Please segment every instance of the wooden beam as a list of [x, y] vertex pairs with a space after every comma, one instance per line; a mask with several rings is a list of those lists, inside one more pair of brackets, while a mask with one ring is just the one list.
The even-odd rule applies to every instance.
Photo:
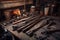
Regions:
[[25, 3], [24, 1], [3, 1], [5, 2], [0, 2], [0, 8], [8, 8], [20, 6], [27, 4], [32, 4], [34, 2], [30, 1]]

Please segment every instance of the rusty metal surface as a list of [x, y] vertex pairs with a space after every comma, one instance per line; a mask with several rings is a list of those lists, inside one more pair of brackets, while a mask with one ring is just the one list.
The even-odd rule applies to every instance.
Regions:
[[[21, 40], [46, 40], [49, 39], [49, 40], [52, 40], [53, 39], [54, 40], [58, 39], [56, 37], [60, 38], [58, 36], [55, 36], [55, 34], [58, 35], [59, 33], [55, 33], [55, 31], [54, 30], [60, 29], [59, 25], [60, 25], [59, 21], [58, 21], [58, 19], [56, 19], [53, 17], [50, 16], [49, 17], [41, 17], [40, 19], [43, 19], [43, 20], [40, 20], [40, 22], [37, 22], [39, 20], [39, 18], [33, 19], [34, 22], [32, 22], [32, 24], [29, 25], [29, 26], [27, 26], [24, 29], [23, 26], [25, 26], [27, 24], [30, 23], [31, 21], [28, 22], [28, 23], [26, 23], [25, 22], [23, 23], [23, 22], [18, 23], [14, 25], [12, 24], [5, 26], [6, 29], [8, 29], [12, 34], [21, 39]], [[22, 27], [23, 29], [21, 30], [21, 32], [19, 32], [17, 30], [13, 31], [13, 27], [12, 26], [16, 26], [20, 28], [17, 28], [17, 29], [20, 29]], [[47, 31], [49, 33], [49, 32], [53, 34], [49, 34], [49, 37], [48, 37], [48, 34], [46, 34]], [[23, 24], [25, 23], [25, 25], [22, 25]], [[54, 38], [53, 36], [55, 36]], [[44, 19], [44, 18], [46, 18]], [[35, 20], [35, 21], [34, 20]], [[37, 23], [36, 23], [37, 22]], [[35, 23], [36, 23], [36, 24]], [[21, 25], [22, 25], [22, 26]], [[32, 26], [31, 26], [32, 25]], [[29, 29], [30, 28], [30, 29]], [[53, 31], [53, 32], [52, 31]], [[58, 32], [58, 31], [57, 31]], [[53, 32], [54, 32], [54, 33]], [[31, 36], [32, 35], [32, 36]]]

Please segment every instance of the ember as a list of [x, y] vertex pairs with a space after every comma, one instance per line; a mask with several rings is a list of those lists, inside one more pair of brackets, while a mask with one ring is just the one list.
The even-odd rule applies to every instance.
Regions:
[[13, 14], [16, 15], [22, 16], [21, 15], [21, 11], [19, 9], [15, 9], [14, 11], [13, 9]]

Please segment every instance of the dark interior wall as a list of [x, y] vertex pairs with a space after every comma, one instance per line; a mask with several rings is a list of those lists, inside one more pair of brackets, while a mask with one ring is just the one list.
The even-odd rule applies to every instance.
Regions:
[[60, 0], [55, 0], [56, 2], [55, 7], [53, 8], [54, 10], [53, 9], [53, 14], [56, 14], [56, 16], [60, 16]]
[[[7, 10], [13, 10], [19, 8], [17, 9], [23, 10], [24, 8], [24, 6], [20, 6], [16, 7], [8, 8], [4, 9], [0, 9], [0, 22], [5, 20], [4, 11]], [[27, 4], [26, 6], [26, 10], [29, 11], [30, 10], [30, 6], [33, 4]]]
[[[53, 9], [52, 15], [53, 13], [53, 15], [57, 14], [55, 15], [60, 16], [60, 0], [33, 0], [33, 5], [36, 5], [38, 10], [42, 9], [40, 8], [42, 4], [46, 5], [44, 6], [47, 7], [47, 4], [51, 4], [52, 2], [52, 5], [54, 1], [56, 1], [55, 6]], [[49, 10], [49, 16], [51, 14]], [[37, 2], [37, 6], [36, 4]]]
[[37, 6], [36, 5], [36, 0], [33, 0], [33, 5]]
[[5, 18], [4, 14], [2, 10], [0, 10], [0, 22], [4, 20], [5, 20]]

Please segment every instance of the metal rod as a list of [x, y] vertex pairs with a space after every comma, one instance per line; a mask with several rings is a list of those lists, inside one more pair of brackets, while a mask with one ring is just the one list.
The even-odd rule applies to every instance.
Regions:
[[16, 31], [20, 32], [21, 31], [28, 26], [35, 22], [38, 18], [34, 19], [36, 20], [33, 20], [24, 26], [23, 26], [19, 29]]
[[36, 21], [26, 28], [21, 31], [25, 32], [28, 31], [30, 29], [40, 21], [42, 20], [38, 19]]
[[25, 32], [32, 28], [32, 27], [43, 20], [44, 19], [39, 19], [41, 18], [38, 19], [33, 23], [21, 31]]
[[[51, 26], [52, 25], [56, 23], [52, 22], [52, 21], [47, 24], [47, 20], [44, 24], [44, 22], [40, 25], [41, 26], [37, 28], [26, 33], [30, 36], [31, 36], [38, 30], [46, 25], [49, 25], [47, 27]], [[30, 32], [30, 33], [29, 34], [29, 32]]]
[[[24, 23], [21, 22], [22, 24], [20, 24], [20, 26], [14, 30], [15, 31], [21, 28], [22, 26], [24, 26], [37, 17], [30, 17], [30, 18], [28, 18], [27, 20], [23, 21]], [[38, 16], [37, 16], [38, 17]], [[20, 23], [20, 22], [19, 22]]]

